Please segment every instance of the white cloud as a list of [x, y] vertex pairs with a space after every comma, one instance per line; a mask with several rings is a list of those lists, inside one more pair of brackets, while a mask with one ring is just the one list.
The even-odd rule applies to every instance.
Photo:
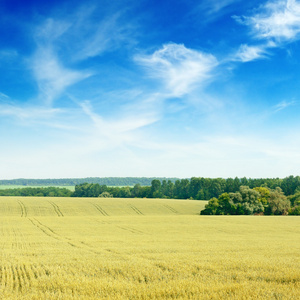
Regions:
[[277, 42], [291, 41], [299, 39], [300, 27], [300, 2], [293, 0], [282, 0], [278, 1], [268, 1], [265, 5], [261, 6], [259, 10], [260, 12], [250, 17], [235, 17], [238, 21], [246, 25], [250, 26], [254, 36], [260, 39], [273, 39]]
[[212, 70], [218, 65], [217, 59], [213, 55], [190, 49], [180, 44], [170, 43], [165, 45], [159, 50], [155, 51], [152, 55], [136, 56], [135, 60], [140, 64], [147, 67], [152, 77], [163, 80], [167, 89], [171, 96], [175, 97], [179, 97], [191, 91], [196, 86], [200, 85], [209, 78], [210, 78]]
[[129, 23], [120, 24], [122, 15], [121, 13], [117, 13], [108, 17], [101, 21], [95, 23], [94, 16], [97, 13], [94, 7], [89, 8], [82, 8], [64, 19], [54, 18], [49, 18], [42, 23], [35, 31], [36, 52], [28, 62], [32, 70], [40, 92], [39, 99], [46, 104], [50, 105], [70, 86], [90, 76], [92, 72], [66, 67], [67, 62], [71, 65], [80, 61], [103, 54], [103, 52], [109, 51], [118, 48], [121, 43], [128, 43], [132, 40], [129, 36], [132, 28]]
[[[200, 24], [203, 24], [212, 22], [219, 18], [220, 18], [226, 14], [230, 14], [230, 11], [233, 11], [241, 0], [201, 0], [194, 10], [193, 10], [192, 14], [196, 14], [197, 18], [199, 16], [199, 12], [202, 15]], [[199, 17], [198, 20], [199, 22]]]
[[93, 107], [89, 101], [84, 101], [79, 104], [85, 114], [89, 117], [92, 122], [92, 124], [86, 128], [87, 134], [90, 140], [92, 147], [99, 147], [99, 149], [104, 148], [111, 148], [118, 146], [134, 145], [138, 142], [138, 138], [135, 132], [137, 130], [148, 125], [152, 124], [158, 120], [159, 118], [154, 109], [146, 112], [141, 109], [141, 106], [136, 108], [129, 112], [118, 118], [114, 117], [113, 119], [107, 118], [106, 119], [94, 111]]
[[239, 49], [235, 55], [233, 60], [244, 62], [252, 61], [256, 59], [268, 57], [267, 49], [282, 46], [282, 44], [298, 40], [300, 36], [300, 3], [294, 0], [285, 0], [275, 1], [271, 0], [262, 5], [256, 10], [259, 12], [252, 16], [232, 16], [236, 21], [244, 25], [249, 26], [254, 38], [266, 40], [266, 43], [260, 45], [252, 46], [244, 45], [246, 44], [241, 45]]
[[105, 16], [101, 19], [96, 15], [101, 14], [93, 5], [88, 7], [82, 7], [69, 15], [65, 19], [57, 18], [48, 18], [42, 25], [37, 28], [35, 36], [37, 44], [41, 46], [48, 46], [52, 47], [54, 45], [57, 50], [63, 49], [63, 52], [68, 55], [68, 59], [74, 61], [83, 60], [101, 55], [105, 52], [114, 50], [122, 46], [133, 43], [134, 39], [134, 27], [131, 20], [129, 21], [124, 18], [125, 13], [119, 12]]
[[[120, 19], [122, 14], [118, 13], [117, 14], [110, 16], [99, 23], [97, 25], [93, 24], [89, 30], [86, 37], [82, 41], [82, 46], [78, 53], [74, 55], [75, 59], [85, 59], [103, 54], [104, 52], [113, 50], [117, 48], [122, 44], [122, 48], [126, 43], [130, 43], [132, 39], [130, 36], [133, 35], [131, 25], [125, 23], [121, 25]], [[81, 31], [79, 27], [77, 31]]]
[[296, 104], [296, 100], [295, 102], [294, 100], [289, 102], [284, 100], [285, 101], [282, 101], [273, 107], [275, 113], [276, 112], [280, 111], [288, 107]]
[[245, 44], [242, 44], [239, 49], [235, 55], [233, 59], [239, 61], [243, 62], [247, 62], [262, 58], [266, 58], [267, 56], [266, 46], [262, 45], [256, 46], [249, 46]]
[[56, 20], [52, 18], [48, 18], [43, 24], [36, 29], [36, 40], [38, 44], [50, 44], [52, 43], [68, 32], [72, 25], [72, 22], [71, 22], [67, 20], [60, 21], [62, 20]]
[[58, 59], [50, 48], [46, 48], [40, 47], [37, 51], [30, 62], [36, 80], [40, 91], [39, 97], [42, 102], [50, 106], [54, 100], [68, 87], [90, 76], [90, 74], [86, 72], [82, 72], [65, 68], [59, 61]]
[[23, 106], [23, 107], [12, 104], [0, 104], [0, 115], [3, 116], [7, 116], [14, 117], [21, 120], [31, 120], [31, 121], [39, 119], [42, 120], [52, 118], [57, 114], [63, 111], [61, 109], [53, 108], [49, 108], [33, 106]]
[[242, 0], [203, 0], [205, 1], [201, 1], [200, 8], [202, 10], [206, 12], [206, 14], [211, 15], [216, 14], [225, 9], [231, 5], [241, 1]]
[[0, 100], [5, 99], [3, 100], [7, 100], [10, 99], [8, 95], [5, 94], [0, 92]]

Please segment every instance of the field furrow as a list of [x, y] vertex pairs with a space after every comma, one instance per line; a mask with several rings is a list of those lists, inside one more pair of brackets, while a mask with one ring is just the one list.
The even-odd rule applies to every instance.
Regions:
[[97, 251], [87, 244], [83, 242], [83, 243], [79, 241], [73, 240], [68, 237], [57, 234], [56, 232], [49, 227], [45, 225], [35, 218], [31, 219], [32, 218], [28, 218], [32, 225], [33, 225], [40, 230], [47, 236], [57, 240], [61, 242], [65, 243], [74, 248], [76, 248], [81, 250], [85, 250], [96, 254], [98, 254], [101, 252]]
[[96, 204], [94, 204], [92, 203], [95, 208], [104, 216], [109, 216], [107, 212], [100, 206]]
[[175, 209], [172, 207], [168, 205], [164, 205], [164, 207], [165, 207], [171, 211], [172, 212], [176, 214], [180, 213]]
[[46, 235], [49, 237], [53, 238], [57, 240], [60, 240], [59, 236], [53, 232], [54, 231], [48, 229], [48, 227], [41, 225], [42, 224], [35, 219], [28, 218], [28, 219], [33, 225], [39, 229]]
[[140, 234], [144, 235], [145, 233], [142, 231], [135, 229], [131, 227], [117, 226], [119, 228], [126, 231], [136, 234]]
[[63, 217], [64, 216], [60, 209], [58, 205], [52, 201], [48, 201], [51, 205], [53, 208], [55, 212], [59, 217]]
[[23, 202], [19, 200], [18, 199], [19, 206], [20, 204], [21, 212], [21, 217], [27, 217], [27, 209]]
[[24, 283], [24, 284], [28, 289], [31, 285], [31, 281], [32, 281], [29, 270], [25, 264], [21, 265], [20, 264], [20, 269], [23, 277]]
[[37, 267], [35, 265], [31, 265], [29, 270], [28, 273], [28, 274], [32, 274], [33, 276], [28, 275], [30, 276], [30, 278], [38, 279], [39, 276], [40, 278], [39, 272], [38, 274]]
[[140, 215], [144, 215], [138, 208], [132, 205], [130, 205], [131, 209], [137, 214]]

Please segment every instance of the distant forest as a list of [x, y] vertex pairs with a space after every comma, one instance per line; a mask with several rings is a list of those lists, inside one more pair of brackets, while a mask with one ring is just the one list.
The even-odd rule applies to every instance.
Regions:
[[[282, 179], [276, 178], [257, 179], [245, 178], [214, 178], [193, 177], [189, 179], [163, 178], [136, 178], [132, 177], [120, 178], [115, 177], [107, 178], [98, 178], [68, 179], [27, 179], [1, 180], [0, 184], [10, 185], [24, 185], [24, 188], [0, 190], [0, 195], [6, 196], [8, 195], [49, 196], [99, 197], [104, 191], [113, 197], [128, 198], [134, 197], [187, 199], [202, 200], [207, 200], [213, 197], [218, 197], [223, 193], [237, 192], [241, 186], [247, 186], [252, 189], [256, 187], [266, 187], [270, 189], [275, 189], [279, 186], [284, 194], [288, 196], [300, 191], [300, 176], [290, 176]], [[32, 185], [41, 185], [66, 186], [75, 184], [75, 191], [73, 192], [58, 188], [29, 187]]]
[[239, 191], [241, 186], [247, 186], [251, 189], [258, 187], [265, 187], [271, 189], [281, 188], [281, 189], [285, 195], [292, 195], [300, 191], [300, 176], [290, 176], [283, 179], [275, 178], [260, 179], [234, 178], [229, 178], [225, 179], [221, 178], [211, 179], [213, 178], [194, 177], [190, 179], [179, 179], [174, 182], [170, 180], [165, 180], [153, 179], [150, 186], [142, 186], [138, 183], [131, 187], [113, 187], [104, 185], [84, 183], [75, 186], [75, 191], [73, 194], [74, 197], [97, 197], [108, 194], [112, 197], [129, 198], [133, 197], [148, 198], [164, 198], [183, 199], [206, 200], [219, 196], [223, 193], [229, 193]]
[[156, 179], [161, 180], [169, 180], [175, 182], [179, 178], [173, 178], [151, 177], [102, 177], [104, 178], [96, 177], [89, 177], [85, 178], [75, 178], [53, 179], [24, 179], [0, 180], [0, 185], [11, 185], [34, 186], [74, 186], [83, 183], [90, 183], [102, 185], [113, 186], [134, 186], [135, 184], [139, 184], [142, 186], [150, 186], [152, 181], [152, 180]]

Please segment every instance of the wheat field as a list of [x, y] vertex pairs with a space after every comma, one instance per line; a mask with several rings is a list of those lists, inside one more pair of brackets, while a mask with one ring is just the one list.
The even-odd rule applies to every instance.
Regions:
[[300, 219], [296, 217], [228, 216], [200, 216], [199, 212], [204, 206], [206, 202], [186, 200], [75, 198], [39, 198], [1, 197], [0, 202], [0, 246], [1, 250], [0, 273], [0, 299], [7, 299], [300, 299]]

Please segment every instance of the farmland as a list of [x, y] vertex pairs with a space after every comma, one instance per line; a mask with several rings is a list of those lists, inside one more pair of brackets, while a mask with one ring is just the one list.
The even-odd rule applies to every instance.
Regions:
[[300, 299], [300, 219], [296, 217], [226, 216], [199, 216], [199, 211], [204, 208], [206, 201], [147, 199], [60, 198], [41, 198], [1, 197], [0, 202], [1, 261], [0, 266], [0, 298], [5, 299], [199, 299]]

